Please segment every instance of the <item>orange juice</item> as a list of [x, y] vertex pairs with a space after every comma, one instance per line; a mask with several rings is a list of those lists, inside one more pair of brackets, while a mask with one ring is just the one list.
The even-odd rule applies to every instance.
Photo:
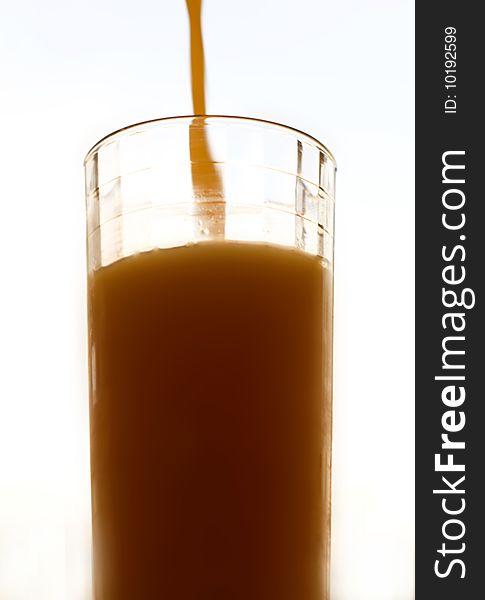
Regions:
[[89, 275], [89, 305], [91, 361], [91, 440], [95, 600], [322, 600], [327, 597], [328, 573], [331, 376], [331, 279], [319, 258], [298, 250], [262, 244], [223, 241], [200, 243], [172, 249], [157, 249], [123, 258]]

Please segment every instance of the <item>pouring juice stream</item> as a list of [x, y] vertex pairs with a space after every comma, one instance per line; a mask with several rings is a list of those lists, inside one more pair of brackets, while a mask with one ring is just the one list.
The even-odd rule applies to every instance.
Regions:
[[206, 113], [205, 82], [205, 65], [202, 29], [202, 0], [186, 0], [190, 26], [191, 85], [192, 89], [193, 108], [195, 117], [190, 128], [189, 136], [193, 191], [198, 217], [198, 226], [205, 236], [215, 239], [223, 239], [225, 227], [225, 209], [223, 185], [212, 157], [208, 137], [207, 127], [204, 117]]

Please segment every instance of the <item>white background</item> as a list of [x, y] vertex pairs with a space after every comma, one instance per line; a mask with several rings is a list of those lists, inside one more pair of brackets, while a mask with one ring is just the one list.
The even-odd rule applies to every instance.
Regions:
[[[82, 159], [90, 146], [109, 131], [145, 119], [191, 113], [188, 62], [188, 29], [184, 0], [21, 0], [2, 5], [0, 24], [0, 258], [1, 262], [0, 333], [0, 600], [81, 600], [89, 597], [89, 485], [86, 377], [84, 193]], [[253, 116], [287, 123], [320, 138], [334, 153], [339, 164], [337, 206], [334, 449], [333, 600], [411, 600], [413, 593], [413, 208], [413, 9], [411, 0], [206, 0], [204, 19], [208, 73], [208, 111], [214, 113]]]

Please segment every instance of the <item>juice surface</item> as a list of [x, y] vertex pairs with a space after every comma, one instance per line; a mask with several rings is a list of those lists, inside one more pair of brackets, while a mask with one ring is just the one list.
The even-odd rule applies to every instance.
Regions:
[[91, 441], [95, 600], [322, 600], [327, 598], [331, 384], [331, 281], [319, 258], [291, 249], [266, 245], [222, 241], [147, 252], [124, 258], [90, 275], [89, 288], [91, 379]]

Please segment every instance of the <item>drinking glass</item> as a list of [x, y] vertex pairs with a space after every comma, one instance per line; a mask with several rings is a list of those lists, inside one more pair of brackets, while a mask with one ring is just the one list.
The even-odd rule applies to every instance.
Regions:
[[[87, 223], [91, 470], [94, 594], [95, 600], [128, 600], [163, 598], [181, 600], [327, 600], [329, 592], [332, 386], [332, 332], [334, 197], [336, 164], [330, 152], [312, 136], [279, 124], [245, 118], [212, 116], [168, 118], [139, 124], [115, 132], [97, 143], [85, 158]], [[208, 150], [196, 155], [194, 141]]]

